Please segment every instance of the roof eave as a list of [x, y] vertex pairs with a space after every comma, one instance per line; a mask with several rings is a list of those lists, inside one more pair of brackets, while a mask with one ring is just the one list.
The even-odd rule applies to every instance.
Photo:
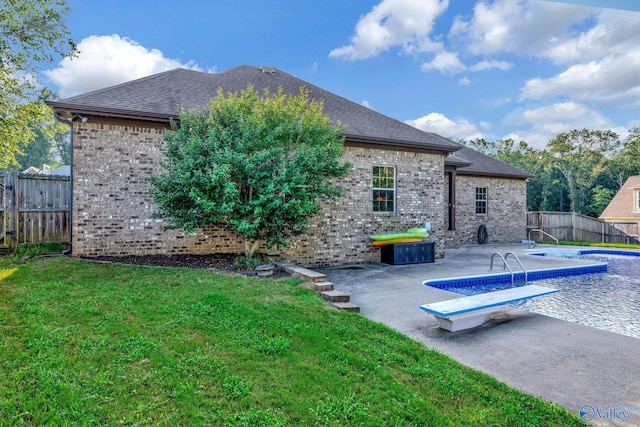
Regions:
[[495, 172], [466, 171], [458, 168], [457, 173], [459, 175], [475, 176], [484, 177], [491, 177], [511, 179], [520, 179], [524, 180], [531, 179], [535, 178], [535, 175], [529, 174], [515, 174]]
[[346, 139], [345, 143], [357, 145], [372, 145], [392, 149], [411, 149], [415, 150], [437, 152], [435, 153], [443, 154], [457, 151], [459, 148], [454, 146], [441, 144], [433, 144], [417, 141], [398, 140], [386, 138], [382, 138], [370, 137], [345, 133], [343, 135]]
[[69, 103], [47, 101], [46, 104], [52, 108], [56, 113], [67, 112], [74, 114], [85, 115], [98, 116], [114, 118], [124, 118], [134, 120], [141, 120], [168, 123], [172, 120], [177, 120], [179, 116], [168, 114], [129, 110], [94, 107]]

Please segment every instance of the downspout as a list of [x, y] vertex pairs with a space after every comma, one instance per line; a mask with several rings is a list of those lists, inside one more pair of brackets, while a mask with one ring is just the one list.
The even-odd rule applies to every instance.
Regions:
[[456, 182], [457, 174], [455, 170], [448, 173], [449, 177], [448, 184], [449, 201], [448, 208], [448, 213], [449, 231], [456, 231], [456, 187], [457, 183]]

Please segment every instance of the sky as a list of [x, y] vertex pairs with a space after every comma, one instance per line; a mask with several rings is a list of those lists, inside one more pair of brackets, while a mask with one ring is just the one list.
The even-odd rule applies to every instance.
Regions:
[[179, 67], [208, 72], [221, 72], [239, 65], [271, 66], [396, 119], [455, 140], [481, 138], [491, 141], [507, 138], [524, 141], [534, 148], [544, 148], [557, 134], [575, 129], [614, 130], [623, 140], [632, 127], [640, 127], [640, 0], [207, 0], [67, 0], [71, 8], [66, 21], [80, 52], [73, 60], [65, 59], [44, 69], [41, 82], [64, 98]]

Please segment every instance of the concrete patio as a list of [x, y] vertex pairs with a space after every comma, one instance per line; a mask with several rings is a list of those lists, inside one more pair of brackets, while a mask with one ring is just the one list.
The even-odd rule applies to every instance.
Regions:
[[[625, 336], [509, 307], [479, 328], [453, 333], [439, 329], [434, 317], [419, 309], [419, 305], [454, 298], [460, 295], [424, 286], [422, 282], [429, 279], [489, 274], [502, 272], [502, 263], [496, 258], [493, 271], [488, 270], [493, 252], [515, 252], [527, 271], [593, 263], [586, 260], [531, 256], [526, 244], [514, 245], [478, 245], [446, 250], [444, 259], [438, 259], [435, 263], [398, 266], [377, 264], [331, 267], [316, 270], [326, 274], [337, 290], [350, 294], [352, 302], [360, 306], [361, 314], [372, 320], [383, 323], [430, 347], [437, 349], [466, 365], [489, 374], [511, 386], [533, 395], [555, 402], [576, 413], [584, 412], [584, 419], [595, 425], [640, 425], [640, 412], [633, 411], [614, 419], [603, 417], [611, 408], [640, 409], [640, 339]], [[515, 272], [519, 269], [515, 263], [510, 262]], [[598, 301], [593, 301], [594, 310], [598, 309]], [[546, 246], [534, 248], [541, 251], [550, 247]]]

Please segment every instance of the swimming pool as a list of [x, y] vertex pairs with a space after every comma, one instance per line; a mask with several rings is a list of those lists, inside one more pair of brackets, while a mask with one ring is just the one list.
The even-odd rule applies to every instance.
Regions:
[[[634, 337], [640, 339], [640, 252], [596, 249], [598, 250], [558, 250], [531, 254], [558, 257], [577, 257], [597, 262], [596, 265], [552, 270], [541, 270], [530, 272], [528, 276], [529, 281], [534, 281], [539, 285], [560, 289], [558, 293], [515, 303], [514, 306], [529, 311]], [[425, 285], [467, 295], [482, 293], [511, 287], [511, 274], [494, 275], [460, 278], [455, 281], [426, 281]], [[515, 286], [524, 285], [524, 274], [516, 272]]]

